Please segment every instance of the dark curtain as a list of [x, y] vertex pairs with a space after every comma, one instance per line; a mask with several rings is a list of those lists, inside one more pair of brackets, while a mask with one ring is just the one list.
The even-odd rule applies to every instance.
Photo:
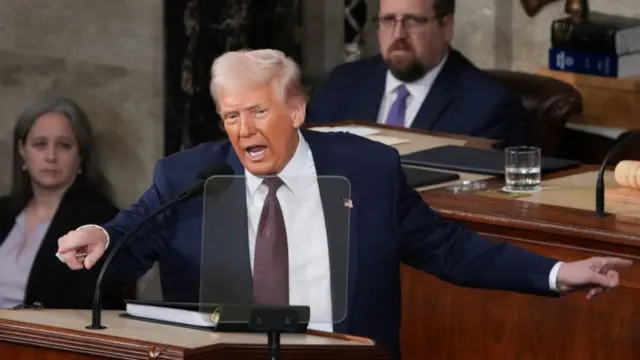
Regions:
[[345, 44], [353, 42], [358, 36], [362, 36], [362, 31], [367, 21], [367, 5], [365, 0], [344, 0], [344, 5], [347, 10], [344, 22], [344, 27], [345, 31], [344, 36], [344, 42]]
[[300, 20], [300, 0], [165, 0], [165, 154], [170, 154], [200, 143], [224, 138], [225, 134], [221, 129], [220, 120], [215, 111], [215, 106], [209, 92], [210, 68], [214, 59], [226, 51], [236, 50], [244, 48], [272, 48], [281, 50], [301, 64], [301, 47], [295, 36]]

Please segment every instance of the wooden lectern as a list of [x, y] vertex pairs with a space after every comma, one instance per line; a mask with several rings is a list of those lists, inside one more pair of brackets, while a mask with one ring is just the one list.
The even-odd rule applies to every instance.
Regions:
[[[22, 309], [18, 310], [0, 310], [0, 359], [39, 360], [68, 360], [111, 359], [133, 360], [154, 359], [170, 360], [177, 359], [222, 359], [226, 360], [245, 359], [269, 360], [266, 334], [232, 333], [219, 333], [122, 318], [119, 311], [102, 311], [103, 323], [107, 328], [103, 330], [88, 330], [84, 328], [91, 322], [91, 312], [87, 310]], [[369, 340], [345, 335], [310, 331], [305, 334], [283, 334], [281, 340], [282, 360], [293, 359], [361, 359], [373, 360], [390, 358], [387, 352]]]

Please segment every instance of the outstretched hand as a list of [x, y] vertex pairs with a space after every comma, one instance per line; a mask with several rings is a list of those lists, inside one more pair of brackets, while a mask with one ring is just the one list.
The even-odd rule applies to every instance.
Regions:
[[556, 285], [558, 289], [563, 292], [568, 292], [580, 290], [587, 290], [586, 298], [590, 299], [594, 296], [607, 290], [615, 288], [619, 285], [619, 274], [615, 269], [632, 266], [633, 262], [625, 259], [612, 257], [594, 257], [576, 262], [563, 263], [559, 268]]

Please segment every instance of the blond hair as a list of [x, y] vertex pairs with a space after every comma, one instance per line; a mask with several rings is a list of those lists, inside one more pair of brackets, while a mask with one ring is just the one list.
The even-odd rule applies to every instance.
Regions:
[[271, 49], [262, 49], [258, 50], [244, 50], [227, 52], [215, 59], [212, 66], [211, 75], [210, 91], [216, 103], [222, 89], [228, 90], [270, 85], [274, 87], [276, 94], [281, 100], [286, 101], [290, 97], [305, 97], [302, 87], [300, 71], [296, 62], [280, 51]]

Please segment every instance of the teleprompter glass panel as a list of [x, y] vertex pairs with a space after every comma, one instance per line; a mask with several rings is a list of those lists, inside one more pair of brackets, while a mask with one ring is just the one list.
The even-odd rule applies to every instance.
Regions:
[[[288, 259], [288, 305], [307, 307], [311, 314], [302, 314], [300, 319], [310, 324], [333, 323], [341, 321], [346, 316], [349, 260], [349, 217], [353, 207], [350, 182], [345, 178], [337, 176], [311, 176], [285, 177], [275, 192], [282, 213], [281, 217], [274, 215], [274, 206], [270, 207], [271, 216], [264, 215], [261, 226], [265, 202], [269, 201], [269, 178], [237, 176], [214, 176], [207, 180], [204, 191], [200, 298], [201, 310], [210, 312], [226, 308], [227, 314], [222, 314], [227, 322], [245, 321], [250, 308], [263, 305], [257, 299], [265, 295], [272, 295], [287, 288], [279, 281], [271, 287], [265, 285], [262, 275], [282, 268], [282, 264], [275, 259]], [[282, 241], [286, 241], [287, 256], [282, 256]], [[273, 266], [265, 266], [263, 256], [267, 257]], [[264, 241], [270, 241], [266, 247]]]

